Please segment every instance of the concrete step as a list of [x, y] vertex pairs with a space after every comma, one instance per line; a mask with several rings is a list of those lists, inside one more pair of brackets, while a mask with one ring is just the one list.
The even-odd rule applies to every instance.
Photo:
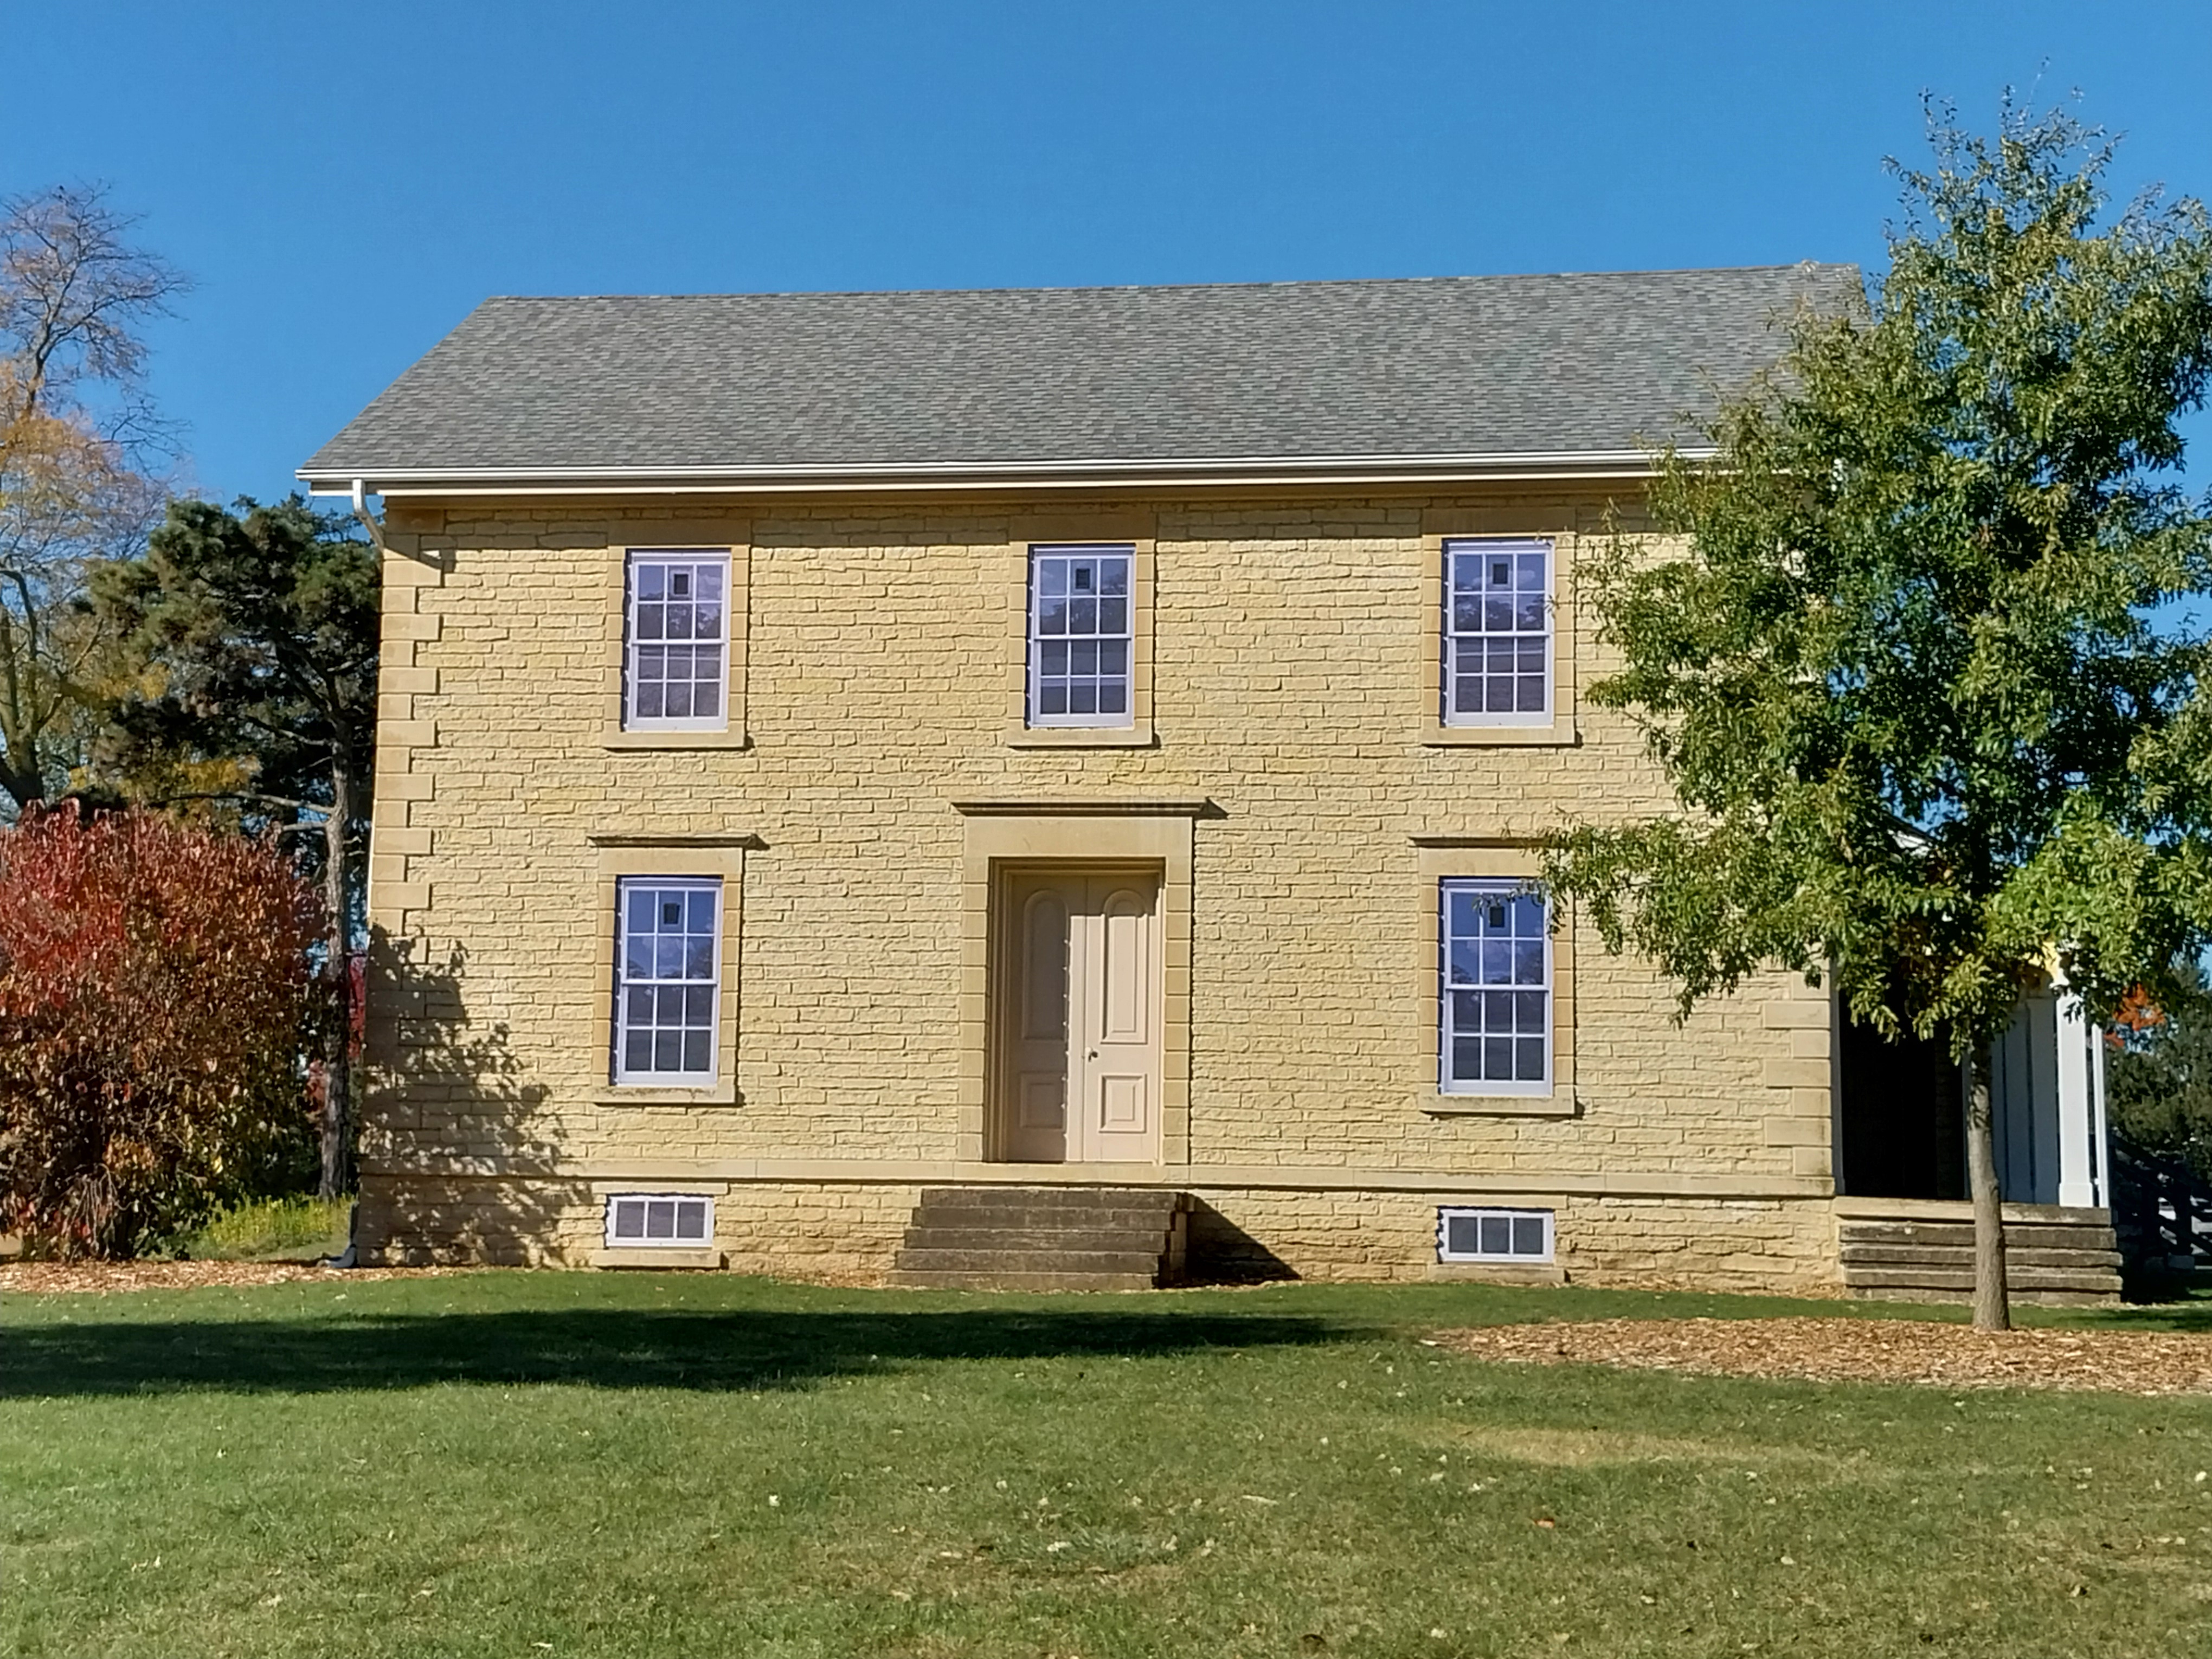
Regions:
[[1030, 1251], [975, 1249], [902, 1248], [896, 1254], [894, 1265], [900, 1269], [971, 1273], [1007, 1271], [1027, 1273], [1042, 1271], [1080, 1274], [1132, 1274], [1143, 1276], [1148, 1284], [1157, 1280], [1162, 1253], [1159, 1249]]
[[[1846, 1221], [1839, 1225], [1838, 1237], [1843, 1244], [1873, 1244], [1971, 1247], [1973, 1236], [1972, 1223], [1941, 1222]], [[2050, 1225], [2013, 1222], [2005, 1226], [2008, 1245], [2030, 1248], [2109, 1250], [2116, 1248], [2114, 1231], [2109, 1225]]]
[[1139, 1250], [1158, 1255], [1164, 1243], [1164, 1230], [1159, 1226], [1059, 1228], [948, 1226], [936, 1224], [934, 1218], [919, 1218], [908, 1228], [902, 1243], [908, 1249], [978, 1249], [1016, 1253], [1060, 1254], [1069, 1252]]
[[1048, 1206], [985, 1205], [945, 1203], [920, 1206], [913, 1213], [911, 1225], [939, 1229], [1024, 1231], [1028, 1231], [1114, 1230], [1164, 1235], [1174, 1212], [1166, 1209], [1091, 1206], [1067, 1208]]
[[1133, 1290], [1152, 1288], [1182, 1272], [1188, 1198], [1178, 1191], [1127, 1187], [981, 1186], [925, 1189], [889, 1278], [896, 1285], [1036, 1290]]
[[[1844, 1264], [1844, 1283], [1850, 1290], [1920, 1289], [1971, 1292], [1975, 1279], [1971, 1267], [1961, 1269], [1919, 1266], [1900, 1267]], [[2049, 1291], [2117, 1295], [2121, 1288], [2117, 1270], [2018, 1267], [2008, 1271], [2008, 1286], [2012, 1291]]]
[[[2008, 1299], [2021, 1305], [2064, 1307], [2112, 1306], [2118, 1298], [2117, 1289], [2090, 1291], [2014, 1290]], [[1853, 1291], [1856, 1299], [1954, 1305], [1962, 1305], [1972, 1302], [1971, 1292], [1922, 1288], [1861, 1287]]]
[[898, 1287], [1044, 1292], [1073, 1291], [1138, 1291], [1156, 1289], [1154, 1277], [1150, 1273], [1078, 1273], [1048, 1271], [962, 1271], [895, 1267], [887, 1276], [887, 1283]]
[[[1973, 1253], [1972, 1246], [1907, 1245], [1844, 1242], [1840, 1249], [1844, 1264], [1922, 1266], [1972, 1269]], [[2122, 1257], [2116, 1249], [2029, 1248], [2008, 1245], [2008, 1268], [2034, 1267], [2118, 1270]]]
[[1091, 1207], [1145, 1209], [1167, 1216], [1182, 1203], [1182, 1194], [1173, 1190], [1151, 1188], [978, 1186], [966, 1188], [924, 1189], [918, 1206], [925, 1209], [944, 1205], [1045, 1208], [1064, 1211]]

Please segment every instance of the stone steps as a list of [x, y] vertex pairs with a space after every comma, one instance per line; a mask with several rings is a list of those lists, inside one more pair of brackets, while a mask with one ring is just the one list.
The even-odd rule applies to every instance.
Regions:
[[[1954, 1218], [1844, 1218], [1839, 1220], [1839, 1252], [1844, 1286], [1855, 1295], [1890, 1299], [1964, 1300], [1973, 1289], [1973, 1230], [1971, 1221]], [[2013, 1297], [2024, 1302], [2074, 1305], [2116, 1302], [2121, 1291], [2120, 1258], [2113, 1230], [2102, 1212], [2068, 1210], [2023, 1215], [2014, 1206], [2005, 1218], [2008, 1288]]]
[[1043, 1291], [1151, 1289], [1182, 1276], [1188, 1211], [1185, 1194], [1163, 1189], [1073, 1186], [934, 1188], [924, 1190], [888, 1277], [892, 1285], [913, 1287]]

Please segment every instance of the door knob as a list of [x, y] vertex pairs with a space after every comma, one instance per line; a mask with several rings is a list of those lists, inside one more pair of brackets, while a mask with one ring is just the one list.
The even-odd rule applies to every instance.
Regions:
[[1094, 1060], [1099, 1057], [1099, 1050], [1093, 1048], [1088, 1051], [1088, 1058]]

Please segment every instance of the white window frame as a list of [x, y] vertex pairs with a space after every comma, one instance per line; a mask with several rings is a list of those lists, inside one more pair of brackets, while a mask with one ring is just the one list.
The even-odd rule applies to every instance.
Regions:
[[[1504, 1265], [1547, 1265], [1555, 1262], [1555, 1212], [1546, 1209], [1519, 1209], [1449, 1206], [1437, 1208], [1436, 1234], [1437, 1260], [1443, 1263], [1474, 1262]], [[1509, 1248], [1501, 1253], [1478, 1249], [1471, 1252], [1452, 1250], [1449, 1241], [1452, 1221], [1474, 1221], [1479, 1234], [1483, 1223], [1504, 1220], [1509, 1230]], [[1541, 1255], [1516, 1252], [1510, 1249], [1510, 1235], [1517, 1224], [1533, 1221], [1541, 1224]]]
[[[1556, 663], [1556, 542], [1547, 537], [1447, 537], [1442, 542], [1441, 678], [1439, 718], [1443, 727], [1459, 728], [1548, 726], [1553, 724], [1558, 697]], [[1542, 607], [1543, 705], [1540, 710], [1457, 711], [1455, 693], [1461, 653], [1465, 649], [1486, 650], [1488, 641], [1503, 636], [1517, 641], [1532, 636], [1519, 627], [1493, 631], [1486, 626], [1464, 630], [1456, 626], [1455, 554], [1489, 557], [1504, 555], [1516, 561], [1526, 556], [1540, 556], [1543, 561]]]
[[[611, 1079], [616, 1086], [696, 1089], [713, 1088], [719, 1080], [721, 1035], [722, 941], [727, 896], [722, 877], [627, 875], [617, 878], [612, 1030]], [[640, 888], [662, 892], [712, 893], [714, 911], [710, 939], [711, 978], [702, 981], [689, 977], [632, 976], [629, 962], [629, 895]], [[625, 1063], [631, 1019], [629, 992], [634, 988], [671, 987], [705, 990], [709, 1012], [706, 1030], [708, 1065], [704, 1070], [633, 1069]], [[691, 937], [687, 913], [685, 938]]]
[[[714, 1241], [714, 1204], [710, 1194], [624, 1192], [607, 1194], [604, 1213], [604, 1241], [607, 1249], [702, 1249], [710, 1248]], [[617, 1232], [620, 1206], [640, 1206], [644, 1209], [640, 1219], [650, 1228], [653, 1206], [667, 1205], [671, 1230], [667, 1237], [653, 1237], [645, 1231], [626, 1237]], [[696, 1237], [678, 1236], [684, 1212], [696, 1210], [700, 1214], [702, 1230]]]
[[[1509, 878], [1446, 877], [1437, 880], [1436, 890], [1437, 966], [1437, 1089], [1442, 1096], [1547, 1097], [1553, 1092], [1558, 1048], [1558, 1009], [1554, 954], [1550, 929], [1549, 896], [1528, 881]], [[1532, 898], [1541, 907], [1542, 978], [1535, 987], [1522, 982], [1455, 983], [1451, 958], [1451, 900], [1458, 893], [1473, 893], [1510, 902]], [[1455, 1079], [1454, 1075], [1454, 994], [1509, 994], [1539, 990], [1542, 994], [1543, 1074], [1540, 1079]], [[1517, 1009], [1515, 1037], [1520, 1038]]]
[[[1132, 542], [1044, 543], [1029, 544], [1026, 577], [1028, 586], [1024, 720], [1030, 729], [1133, 729], [1136, 723], [1137, 674], [1136, 670], [1137, 549]], [[1085, 557], [1121, 557], [1127, 568], [1124, 592], [1125, 626], [1120, 632], [1047, 636], [1040, 630], [1045, 597], [1040, 580], [1041, 561]], [[1042, 712], [1042, 658], [1044, 646], [1054, 638], [1072, 645], [1080, 641], [1119, 642], [1123, 648], [1122, 708], [1115, 714]]]
[[[636, 548], [627, 550], [624, 572], [623, 641], [622, 675], [622, 728], [626, 731], [684, 732], [721, 732], [730, 730], [732, 559], [727, 548]], [[667, 641], [647, 641], [639, 638], [640, 572], [647, 567], [709, 566], [719, 567], [721, 589], [719, 637], [690, 636], [690, 645], [711, 644], [719, 649], [720, 667], [714, 680], [717, 689], [717, 713], [710, 716], [641, 715], [636, 710], [639, 651], [666, 646]]]

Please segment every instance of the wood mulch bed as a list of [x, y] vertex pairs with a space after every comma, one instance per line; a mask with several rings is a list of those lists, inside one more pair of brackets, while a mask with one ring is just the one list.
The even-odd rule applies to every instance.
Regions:
[[62, 1292], [103, 1294], [144, 1290], [258, 1286], [295, 1282], [337, 1282], [437, 1276], [471, 1270], [454, 1267], [392, 1267], [334, 1269], [306, 1263], [191, 1261], [155, 1261], [114, 1263], [16, 1262], [0, 1266], [0, 1293], [43, 1294]]
[[1910, 1318], [1806, 1318], [1623, 1320], [1491, 1327], [1439, 1333], [1438, 1343], [1477, 1358], [1518, 1363], [1595, 1364], [1707, 1375], [1832, 1382], [1907, 1382], [1954, 1389], [2010, 1388], [2111, 1391], [2147, 1395], [2212, 1393], [2212, 1334], [2044, 1329], [1979, 1334], [1962, 1325]]

